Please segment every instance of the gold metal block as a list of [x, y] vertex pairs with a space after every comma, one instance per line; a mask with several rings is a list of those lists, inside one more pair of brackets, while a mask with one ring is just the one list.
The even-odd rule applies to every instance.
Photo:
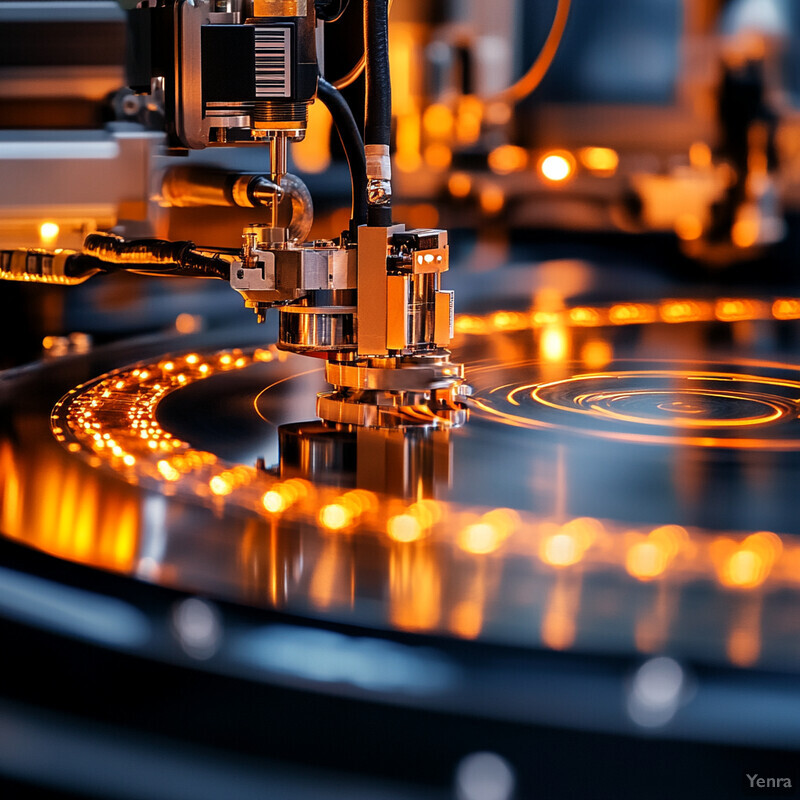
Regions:
[[254, 17], [305, 17], [307, 14], [307, 0], [254, 0]]
[[449, 270], [449, 247], [416, 251], [413, 255], [413, 272], [417, 274], [439, 272], [443, 272]]
[[453, 291], [438, 291], [435, 295], [434, 318], [434, 342], [439, 346], [447, 346], [453, 336]]
[[388, 355], [386, 339], [387, 331], [387, 259], [389, 248], [389, 235], [404, 230], [404, 225], [397, 225], [388, 228], [380, 227], [361, 226], [358, 230], [358, 355]]
[[403, 350], [408, 344], [407, 336], [408, 328], [408, 289], [409, 277], [397, 275], [389, 275], [387, 279], [386, 334], [386, 345], [388, 349], [397, 350]]

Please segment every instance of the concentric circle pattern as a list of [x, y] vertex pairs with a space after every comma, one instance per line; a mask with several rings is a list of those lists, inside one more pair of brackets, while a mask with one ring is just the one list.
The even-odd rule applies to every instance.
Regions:
[[658, 363], [658, 369], [641, 370], [620, 361], [609, 371], [573, 375], [561, 380], [506, 382], [514, 374], [525, 375], [535, 371], [535, 362], [524, 362], [508, 367], [481, 367], [469, 378], [477, 385], [473, 405], [476, 412], [485, 418], [521, 427], [557, 430], [622, 441], [663, 444], [672, 442], [697, 446], [789, 450], [800, 449], [800, 371], [796, 368], [747, 364], [687, 366], [681, 362]]

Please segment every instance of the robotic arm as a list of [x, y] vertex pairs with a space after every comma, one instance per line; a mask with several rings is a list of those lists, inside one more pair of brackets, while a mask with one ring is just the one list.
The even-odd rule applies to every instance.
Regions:
[[[366, 117], [363, 142], [352, 112], [341, 94], [319, 74], [317, 29], [343, 12], [346, 0], [144, 0], [129, 11], [128, 81], [134, 91], [158, 100], [163, 108], [167, 152], [174, 155], [211, 147], [256, 147], [269, 152], [269, 170], [260, 175], [190, 167], [167, 169], [160, 194], [171, 205], [266, 207], [269, 222], [245, 226], [240, 252], [209, 252], [184, 241], [126, 240], [107, 232], [89, 235], [81, 252], [30, 250], [0, 252], [0, 276], [5, 278], [75, 284], [97, 273], [117, 270], [225, 279], [262, 321], [270, 307], [279, 308], [279, 347], [327, 359], [327, 377], [336, 389], [319, 399], [318, 412], [328, 422], [376, 426], [415, 422], [452, 424], [460, 412], [455, 402], [463, 389], [463, 369], [448, 358], [453, 325], [453, 296], [441, 288], [441, 276], [448, 268], [448, 243], [446, 230], [410, 230], [392, 220], [390, 159], [391, 97], [388, 51], [388, 0], [364, 1], [364, 37], [366, 72]], [[350, 224], [338, 239], [306, 241], [313, 217], [313, 204], [305, 184], [287, 171], [288, 147], [305, 136], [309, 105], [319, 100], [330, 110], [350, 167], [353, 200]], [[290, 222], [281, 208], [291, 204]]]

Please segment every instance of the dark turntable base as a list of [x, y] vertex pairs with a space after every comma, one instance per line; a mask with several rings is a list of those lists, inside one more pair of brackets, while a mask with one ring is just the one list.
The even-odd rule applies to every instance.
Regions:
[[800, 305], [790, 297], [590, 304], [520, 311], [501, 309], [460, 318], [454, 358], [465, 362], [472, 393], [466, 426], [387, 433], [323, 427], [314, 417], [314, 394], [326, 387], [315, 361], [279, 353], [240, 331], [133, 343], [7, 373], [2, 383], [0, 612], [7, 650], [0, 722], [21, 744], [0, 755], [0, 772], [20, 794], [40, 785], [80, 795], [217, 797], [224, 786], [236, 797], [451, 797], [466, 756], [489, 750], [512, 775], [517, 797], [731, 797], [741, 792], [745, 772], [789, 776], [800, 744], [800, 530], [794, 508], [799, 461]]

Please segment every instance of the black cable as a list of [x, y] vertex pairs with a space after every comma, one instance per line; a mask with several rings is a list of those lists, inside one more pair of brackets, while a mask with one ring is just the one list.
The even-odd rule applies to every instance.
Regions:
[[217, 256], [207, 256], [196, 251], [194, 243], [189, 241], [180, 241], [174, 242], [157, 239], [126, 240], [111, 233], [95, 233], [89, 235], [84, 242], [83, 253], [87, 256], [92, 256], [107, 264], [115, 265], [122, 269], [156, 275], [217, 278], [225, 280], [229, 280], [230, 268], [228, 263]]
[[364, 0], [364, 17], [366, 68], [366, 87], [365, 130], [364, 141], [366, 145], [389, 145], [391, 133], [391, 91], [388, 44], [388, 18], [389, 0]]
[[[385, 148], [387, 156], [391, 135], [391, 113], [392, 107], [388, 39], [389, 0], [364, 0], [364, 18], [366, 73], [365, 127], [364, 143], [368, 154], [372, 145]], [[368, 170], [368, 191], [367, 224], [371, 226], [390, 226], [392, 222], [391, 197], [383, 197], [379, 202], [370, 202], [371, 182], [372, 176]]]
[[339, 91], [330, 83], [320, 76], [318, 80], [318, 97], [330, 112], [344, 151], [350, 172], [352, 199], [350, 227], [351, 237], [355, 238], [358, 226], [367, 224], [367, 183], [364, 147], [359, 129], [349, 105]]

